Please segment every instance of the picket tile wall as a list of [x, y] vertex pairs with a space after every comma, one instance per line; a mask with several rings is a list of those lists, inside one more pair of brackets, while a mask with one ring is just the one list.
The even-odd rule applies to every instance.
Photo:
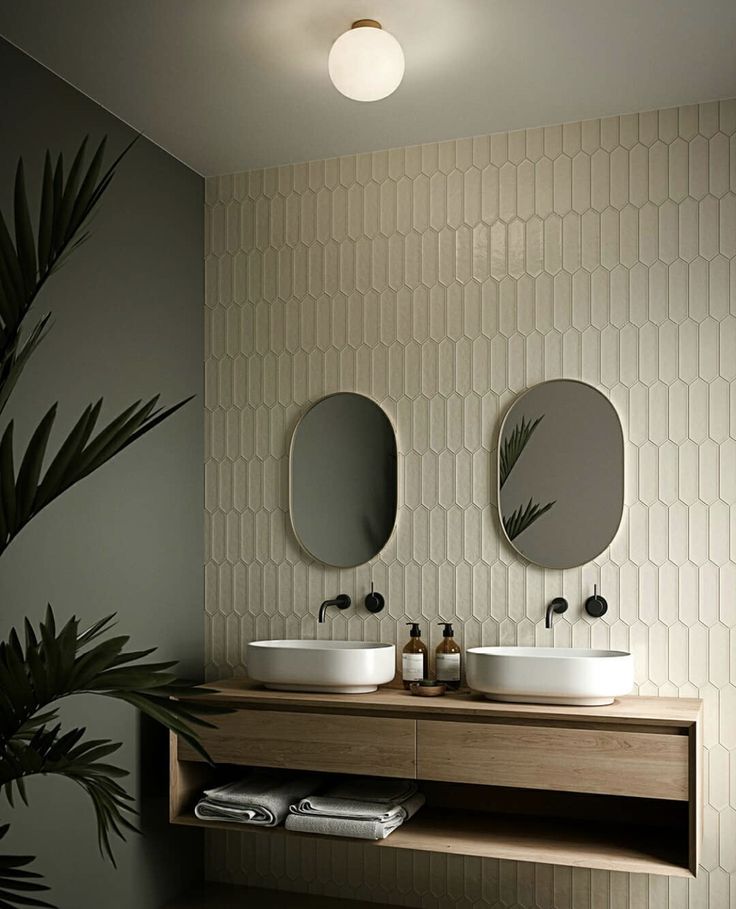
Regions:
[[[355, 844], [262, 838], [244, 833], [212, 834], [207, 843], [211, 878], [417, 907], [538, 907], [546, 909], [736, 908], [736, 102], [728, 101], [405, 148], [212, 178], [207, 181], [206, 406], [206, 623], [209, 678], [242, 674], [245, 643], [255, 638], [325, 637], [404, 642], [407, 619], [420, 620], [436, 645], [439, 619], [453, 620], [462, 644], [551, 644], [543, 622], [545, 603], [564, 593], [572, 608], [555, 622], [555, 644], [630, 649], [635, 655], [639, 693], [704, 697], [707, 792], [703, 865], [696, 882], [385, 850]], [[562, 573], [528, 565], [500, 538], [495, 505], [494, 468], [499, 419], [518, 392], [557, 376], [584, 379], [609, 394], [621, 417], [627, 441], [626, 507], [621, 530], [609, 549], [591, 564]], [[310, 403], [336, 390], [357, 390], [376, 399], [396, 423], [401, 456], [398, 530], [383, 553], [369, 565], [343, 572], [317, 564], [300, 551], [290, 530], [287, 509], [287, 451], [293, 426]], [[355, 606], [318, 627], [319, 602], [340, 592], [352, 595]], [[611, 605], [605, 619], [591, 620], [581, 608], [596, 582]], [[372, 580], [387, 599], [387, 610], [374, 617], [359, 606]]]

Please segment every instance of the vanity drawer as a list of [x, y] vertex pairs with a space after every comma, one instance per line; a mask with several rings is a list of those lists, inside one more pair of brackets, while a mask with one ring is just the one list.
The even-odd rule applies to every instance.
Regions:
[[417, 775], [420, 779], [502, 786], [681, 800], [688, 799], [688, 736], [678, 733], [599, 729], [434, 721], [418, 720], [417, 725]]
[[[416, 722], [409, 719], [338, 715], [313, 713], [241, 709], [215, 719], [218, 728], [201, 730], [201, 740], [214, 762], [221, 763], [372, 775], [416, 778]], [[202, 760], [183, 740], [178, 739], [178, 758], [186, 760]]]

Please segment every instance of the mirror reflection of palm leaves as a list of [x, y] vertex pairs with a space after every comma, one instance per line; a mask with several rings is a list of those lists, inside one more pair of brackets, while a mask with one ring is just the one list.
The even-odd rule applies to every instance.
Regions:
[[[545, 416], [541, 415], [534, 420], [527, 421], [525, 417], [515, 426], [513, 430], [502, 442], [500, 457], [500, 489], [504, 485], [534, 432]], [[553, 507], [555, 501], [549, 502], [542, 506], [530, 499], [526, 506], [521, 505], [509, 516], [501, 515], [504, 528], [509, 540], [513, 540]]]

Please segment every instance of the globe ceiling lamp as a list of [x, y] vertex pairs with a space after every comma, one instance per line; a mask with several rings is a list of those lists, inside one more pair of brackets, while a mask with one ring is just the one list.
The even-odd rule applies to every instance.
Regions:
[[371, 19], [361, 19], [353, 23], [352, 28], [336, 39], [329, 53], [328, 64], [329, 75], [336, 88], [345, 96], [353, 100], [368, 102], [383, 99], [394, 92], [402, 81], [405, 67], [404, 55], [401, 46], [394, 36], [384, 30], [378, 21]]

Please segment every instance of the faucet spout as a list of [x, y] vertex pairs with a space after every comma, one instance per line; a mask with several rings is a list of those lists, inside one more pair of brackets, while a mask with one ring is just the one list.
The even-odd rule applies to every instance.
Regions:
[[320, 607], [318, 621], [324, 624], [326, 611], [329, 606], [335, 606], [341, 610], [347, 609], [351, 604], [351, 599], [349, 595], [345, 594], [341, 594], [333, 599], [327, 600], [322, 603]]
[[545, 623], [545, 628], [552, 628], [553, 614], [563, 614], [568, 608], [568, 603], [566, 599], [562, 597], [557, 597], [549, 603], [546, 610]]

